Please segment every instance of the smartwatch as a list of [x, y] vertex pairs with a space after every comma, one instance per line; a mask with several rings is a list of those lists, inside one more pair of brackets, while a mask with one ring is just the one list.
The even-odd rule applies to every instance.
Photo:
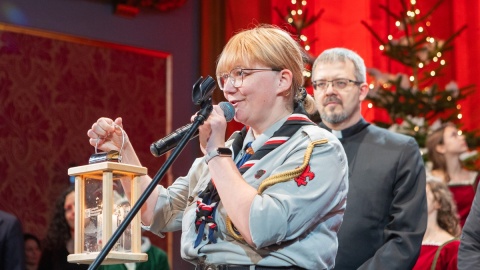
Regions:
[[207, 153], [205, 156], [205, 162], [208, 164], [209, 161], [215, 157], [220, 156], [228, 157], [232, 157], [232, 152], [230, 148], [220, 147], [216, 149]]

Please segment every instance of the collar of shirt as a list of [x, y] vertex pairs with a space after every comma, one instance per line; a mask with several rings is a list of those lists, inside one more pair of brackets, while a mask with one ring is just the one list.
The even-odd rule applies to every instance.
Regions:
[[290, 115], [288, 115], [271, 125], [266, 131], [255, 138], [253, 134], [253, 130], [250, 128], [247, 133], [244, 139], [242, 149], [235, 159], [235, 162], [238, 162], [244, 154], [245, 152], [245, 146], [249, 143], [247, 142], [252, 142], [251, 146], [254, 152], [255, 152], [264, 145], [267, 140], [271, 138], [271, 137], [274, 133], [276, 131], [284, 124]]
[[332, 132], [336, 137], [340, 139], [344, 139], [352, 136], [358, 133], [369, 125], [371, 125], [369, 123], [365, 121], [363, 117], [357, 122], [357, 123], [352, 126], [342, 130], [332, 130], [325, 125], [324, 123], [320, 123], [320, 126]]

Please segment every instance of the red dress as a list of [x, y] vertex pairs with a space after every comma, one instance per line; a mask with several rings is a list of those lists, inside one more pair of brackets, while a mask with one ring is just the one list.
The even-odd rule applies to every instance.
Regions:
[[471, 207], [475, 194], [476, 189], [480, 176], [477, 172], [472, 179], [472, 180], [461, 183], [449, 183], [448, 185], [451, 192], [453, 196], [454, 201], [455, 201], [460, 218], [460, 224], [462, 228], [470, 211]]
[[[460, 240], [456, 239], [455, 240], [448, 242], [443, 246], [441, 250], [436, 264], [435, 269], [440, 270], [457, 270], [457, 259], [458, 249], [460, 244]], [[441, 245], [440, 243], [422, 243], [420, 254], [414, 267], [413, 266], [413, 270], [430, 270], [436, 253], [438, 249]]]

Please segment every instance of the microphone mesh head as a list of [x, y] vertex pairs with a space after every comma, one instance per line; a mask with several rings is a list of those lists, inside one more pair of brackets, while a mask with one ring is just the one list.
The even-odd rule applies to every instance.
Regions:
[[235, 110], [233, 106], [228, 102], [221, 102], [218, 104], [223, 111], [227, 122], [229, 122], [234, 118], [235, 114]]

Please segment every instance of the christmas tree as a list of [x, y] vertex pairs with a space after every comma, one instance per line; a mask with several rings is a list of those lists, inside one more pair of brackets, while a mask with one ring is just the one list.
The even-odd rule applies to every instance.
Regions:
[[304, 34], [304, 30], [319, 20], [324, 11], [322, 8], [318, 13], [311, 15], [307, 8], [307, 1], [303, 1], [291, 0], [290, 6], [288, 6], [284, 12], [277, 7], [274, 8], [277, 13], [289, 26], [287, 30], [294, 36], [297, 37], [298, 42], [304, 49], [304, 60], [306, 65], [304, 73], [305, 82], [304, 86], [308, 88], [311, 84], [311, 68], [316, 57], [310, 54], [310, 49], [317, 39], [316, 38], [310, 39]]
[[[380, 6], [395, 23], [396, 32], [390, 34], [385, 38], [380, 37], [365, 21], [361, 21], [380, 44], [379, 48], [384, 55], [400, 63], [409, 71], [405, 74], [388, 74], [372, 68], [367, 70], [374, 80], [370, 85], [370, 91], [367, 98], [370, 102], [369, 107], [378, 108], [388, 113], [388, 121], [376, 121], [377, 125], [415, 137], [420, 147], [424, 147], [426, 137], [429, 131], [438, 127], [444, 122], [453, 122], [461, 128], [461, 122], [462, 117], [461, 108], [458, 102], [463, 99], [474, 90], [472, 85], [459, 88], [454, 80], [442, 87], [437, 84], [438, 78], [443, 75], [442, 71], [446, 65], [445, 53], [453, 48], [452, 42], [467, 26], [462, 27], [445, 40], [438, 39], [429, 33], [431, 23], [429, 19], [433, 13], [441, 4], [443, 0], [439, 1], [424, 14], [417, 8], [415, 0], [406, 1], [400, 0], [402, 9], [395, 13], [385, 6]], [[476, 146], [473, 133], [464, 132], [472, 146]]]

